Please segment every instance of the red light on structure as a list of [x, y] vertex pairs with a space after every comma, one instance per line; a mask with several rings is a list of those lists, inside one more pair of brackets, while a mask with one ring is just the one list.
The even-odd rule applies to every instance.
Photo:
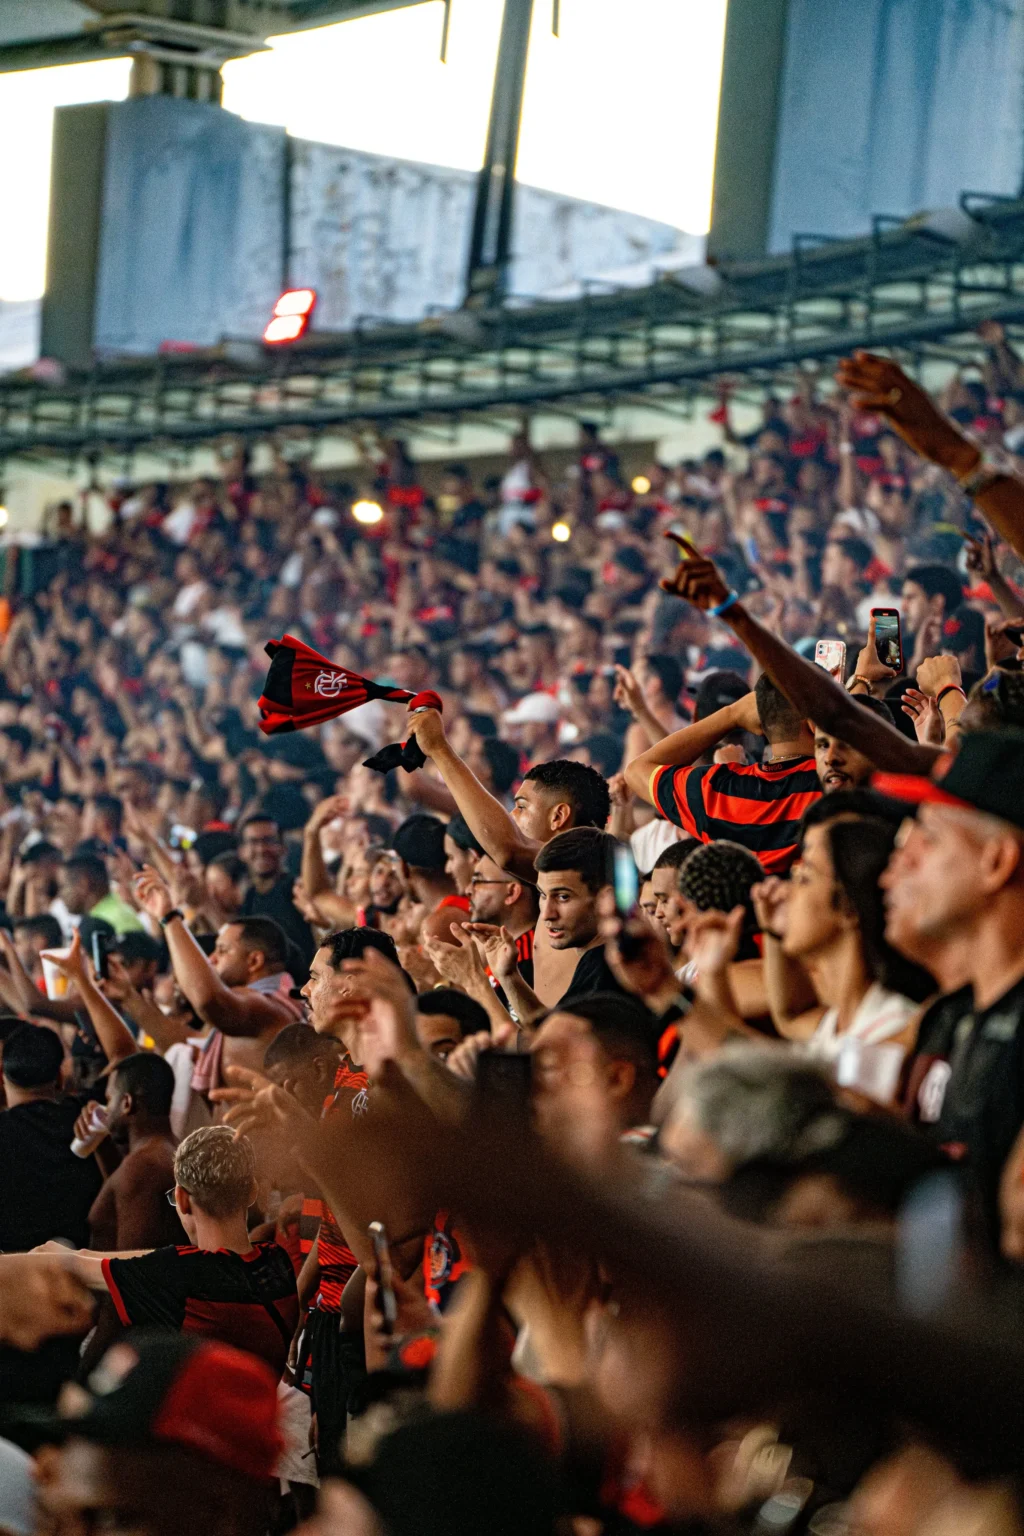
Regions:
[[316, 291], [308, 288], [285, 291], [275, 305], [273, 316], [263, 334], [264, 342], [270, 344], [290, 343], [300, 338], [307, 331], [317, 300]]

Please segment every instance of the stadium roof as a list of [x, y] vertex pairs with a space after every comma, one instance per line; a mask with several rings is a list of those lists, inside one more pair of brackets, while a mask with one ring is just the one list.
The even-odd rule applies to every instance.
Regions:
[[140, 37], [186, 50], [207, 49], [226, 58], [258, 50], [267, 37], [422, 3], [427, 0], [223, 0], [221, 23], [211, 24], [208, 0], [106, 0], [0, 0], [0, 73], [125, 55]]
[[526, 410], [585, 416], [609, 403], [632, 404], [678, 419], [723, 376], [743, 376], [756, 394], [792, 365], [825, 366], [854, 347], [898, 348], [910, 363], [967, 361], [979, 356], [976, 326], [989, 317], [1024, 328], [1024, 201], [965, 194], [964, 208], [921, 220], [878, 220], [870, 237], [841, 242], [799, 236], [792, 254], [753, 263], [683, 269], [643, 288], [592, 291], [577, 301], [506, 304], [492, 311], [447, 313], [413, 325], [367, 325], [342, 335], [312, 333], [293, 347], [273, 348], [242, 340], [187, 354], [102, 361], [89, 370], [56, 370], [43, 365], [0, 379], [0, 457], [55, 464], [85, 459], [110, 463], [131, 452], [171, 453], [239, 435], [256, 440], [289, 429], [350, 438], [368, 425], [403, 431], [425, 424], [484, 422], [514, 430]]

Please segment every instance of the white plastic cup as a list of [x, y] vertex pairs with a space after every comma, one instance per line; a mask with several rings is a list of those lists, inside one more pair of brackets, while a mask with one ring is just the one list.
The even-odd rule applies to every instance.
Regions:
[[75, 1137], [71, 1142], [70, 1151], [77, 1157], [83, 1159], [91, 1155], [107, 1134], [107, 1110], [103, 1107], [97, 1104], [92, 1110], [89, 1121], [90, 1135], [84, 1138]]
[[[55, 962], [44, 955], [41, 959], [41, 964], [44, 984], [46, 995], [49, 1000], [63, 999], [68, 993], [68, 981]], [[64, 958], [71, 952], [69, 947], [51, 952]]]

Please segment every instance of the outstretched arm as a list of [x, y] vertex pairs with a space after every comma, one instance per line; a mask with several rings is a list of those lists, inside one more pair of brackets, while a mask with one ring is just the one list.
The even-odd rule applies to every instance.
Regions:
[[[861, 705], [824, 669], [802, 658], [787, 644], [759, 623], [737, 599], [720, 615], [803, 717], [863, 753], [880, 770], [927, 775], [942, 750], [910, 741], [895, 727]], [[663, 587], [705, 611], [723, 604], [731, 593], [711, 560], [688, 557], [681, 560], [674, 577], [662, 583]]]
[[842, 359], [836, 376], [839, 384], [850, 392], [857, 407], [881, 414], [917, 453], [951, 472], [1000, 536], [1020, 555], [1024, 556], [1024, 482], [1011, 472], [985, 472], [982, 451], [934, 405], [922, 389], [888, 358], [859, 351], [852, 358]]
[[440, 713], [434, 710], [421, 710], [410, 716], [410, 728], [424, 753], [431, 758], [462, 815], [480, 844], [502, 869], [532, 884], [535, 880], [534, 859], [541, 845], [536, 840], [525, 837], [504, 807], [484, 788], [447, 742]]
[[[275, 1001], [250, 989], [229, 987], [223, 982], [181, 917], [177, 916], [167, 923], [163, 930], [178, 985], [201, 1019], [230, 1036], [256, 1037], [266, 1029], [282, 1023], [282, 1009]], [[147, 866], [137, 878], [136, 887], [138, 897], [143, 909], [162, 922], [174, 909], [170, 891], [153, 869]]]

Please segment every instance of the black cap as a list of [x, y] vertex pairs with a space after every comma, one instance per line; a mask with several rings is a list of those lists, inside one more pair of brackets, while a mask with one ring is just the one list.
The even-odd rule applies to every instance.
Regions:
[[392, 847], [409, 867], [431, 871], [443, 871], [446, 861], [444, 848], [445, 824], [437, 818], [424, 813], [413, 813], [397, 829], [392, 840]]
[[873, 775], [872, 786], [891, 798], [909, 802], [953, 805], [977, 810], [1024, 830], [1024, 731], [1008, 730], [995, 732], [967, 732], [962, 737], [959, 751], [955, 757], [939, 759], [933, 778], [886, 773]]

